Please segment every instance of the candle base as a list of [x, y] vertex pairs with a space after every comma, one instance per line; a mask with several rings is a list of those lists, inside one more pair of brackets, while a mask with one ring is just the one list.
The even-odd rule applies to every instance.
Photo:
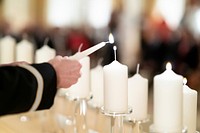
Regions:
[[147, 121], [148, 123], [150, 119], [149, 118], [148, 116], [147, 118], [142, 120], [138, 120], [134, 119], [129, 116], [127, 117], [125, 117], [125, 122], [131, 125], [131, 127], [130, 131], [131, 129], [130, 133], [144, 133], [143, 126], [143, 124], [147, 123]]
[[73, 101], [79, 101], [84, 99], [84, 100], [88, 101], [92, 99], [93, 97], [92, 93], [90, 93], [87, 97], [81, 98], [82, 97], [77, 97], [71, 96], [68, 92], [66, 93], [65, 94], [68, 100]]
[[131, 108], [127, 108], [129, 109], [125, 112], [117, 112], [109, 111], [104, 109], [104, 106], [102, 106], [101, 109], [101, 111], [104, 115], [113, 117], [118, 116], [125, 116], [131, 113], [132, 113], [132, 109]]
[[187, 133], [187, 131], [188, 131], [186, 126], [181, 129], [183, 130], [177, 131], [168, 131], [158, 130], [153, 126], [155, 125], [151, 125], [150, 127], [150, 131], [148, 132], [153, 133]]
[[124, 122], [123, 120], [124, 116], [125, 116], [131, 113], [132, 111], [132, 109], [130, 108], [125, 112], [120, 113], [118, 112], [112, 112], [105, 110], [104, 111], [104, 107], [101, 107], [101, 111], [105, 116], [109, 116], [110, 118], [110, 133], [124, 133], [124, 127], [123, 122]]
[[73, 130], [77, 133], [88, 133], [88, 126], [86, 117], [87, 113], [87, 105], [88, 101], [92, 99], [92, 98], [93, 97], [91, 93], [88, 97], [82, 98], [78, 97], [74, 97], [70, 95], [67, 92], [66, 95], [67, 99], [74, 102], [75, 103], [74, 116], [75, 129]]

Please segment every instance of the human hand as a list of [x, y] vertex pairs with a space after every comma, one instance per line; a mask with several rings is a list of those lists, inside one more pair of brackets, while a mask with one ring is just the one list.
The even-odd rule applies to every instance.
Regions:
[[60, 56], [56, 56], [56, 57], [50, 60], [49, 62], [54, 68], [56, 72], [57, 78], [57, 87], [60, 88], [68, 88], [72, 85], [76, 83], [81, 75], [80, 73], [81, 65], [78, 60], [72, 60], [67, 57], [67, 56], [64, 57]]

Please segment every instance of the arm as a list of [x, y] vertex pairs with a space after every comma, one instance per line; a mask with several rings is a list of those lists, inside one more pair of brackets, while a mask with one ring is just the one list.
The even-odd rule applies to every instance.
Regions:
[[[39, 101], [39, 105], [37, 110], [50, 108], [53, 104], [55, 95], [58, 88], [67, 88], [76, 83], [80, 75], [81, 64], [77, 61], [68, 59], [68, 57], [58, 56], [51, 60], [47, 63], [26, 65], [26, 67], [22, 67], [19, 63], [13, 63], [9, 65], [4, 65], [0, 67], [0, 115], [10, 114], [24, 112], [30, 109], [37, 99], [38, 86], [42, 86], [39, 84], [42, 82], [43, 85], [42, 92], [42, 97]], [[38, 82], [38, 77], [34, 72], [38, 73], [40, 76], [41, 82]], [[34, 71], [30, 71], [27, 67], [33, 69]]]
[[[38, 84], [35, 76], [29, 71], [21, 67], [15, 66], [2, 66], [4, 67], [0, 67], [0, 85], [1, 83], [0, 90], [0, 115], [9, 114], [27, 111], [30, 109], [35, 100], [36, 93]], [[42, 98], [39, 106], [38, 109], [45, 109], [50, 107], [53, 103], [54, 97], [56, 93], [56, 74], [54, 69], [51, 65], [47, 63], [42, 63], [44, 64], [33, 64], [32, 66], [38, 70], [42, 76], [44, 81], [44, 85]]]

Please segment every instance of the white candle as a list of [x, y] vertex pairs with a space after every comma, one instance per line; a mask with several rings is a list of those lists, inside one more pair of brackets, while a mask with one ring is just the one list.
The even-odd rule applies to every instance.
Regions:
[[128, 105], [132, 108], [133, 112], [130, 115], [131, 119], [134, 120], [143, 120], [147, 119], [148, 105], [148, 80], [140, 75], [138, 71], [137, 72], [137, 73], [128, 79]]
[[56, 52], [55, 49], [51, 48], [46, 44], [44, 45], [42, 46], [44, 47], [39, 48], [41, 49], [36, 50], [35, 57], [35, 63], [41, 63], [46, 62], [55, 57], [56, 56]]
[[128, 108], [128, 67], [125, 65], [119, 63], [118, 61], [114, 60], [113, 62], [103, 67], [104, 79], [104, 110], [110, 112], [115, 112], [122, 113], [127, 112]]
[[32, 43], [26, 40], [23, 40], [17, 44], [16, 49], [16, 61], [25, 61], [29, 63], [33, 63], [34, 49], [34, 47]]
[[15, 39], [10, 36], [5, 36], [7, 37], [2, 38], [0, 44], [0, 62], [1, 64], [14, 62], [15, 60], [15, 53], [16, 43]]
[[165, 70], [162, 74], [154, 76], [154, 113], [153, 117], [154, 123], [154, 130], [158, 131], [159, 132], [181, 132], [181, 131], [183, 127], [182, 118], [183, 110], [182, 112], [183, 96], [183, 90], [182, 92], [183, 84], [183, 77], [180, 75], [178, 75], [172, 71], [172, 67], [170, 63], [169, 62], [166, 66], [166, 72]]
[[69, 58], [74, 59], [78, 60], [83, 58], [91, 54], [104, 46], [108, 43], [114, 43], [114, 39], [111, 33], [109, 36], [109, 41], [107, 42], [102, 42], [98, 44], [97, 44], [94, 46], [81, 52], [78, 52]]
[[102, 107], [103, 105], [103, 85], [104, 87], [103, 79], [103, 67], [101, 65], [97, 65], [95, 68], [91, 69], [91, 90], [93, 97], [91, 101], [92, 101], [93, 105], [97, 106], [98, 107]]
[[85, 57], [80, 60], [79, 60], [82, 66], [81, 71], [81, 77], [79, 78], [77, 83], [73, 85], [68, 89], [68, 93], [70, 97], [75, 98], [88, 98], [90, 94], [90, 58], [87, 56]]
[[186, 85], [187, 82], [185, 78], [184, 80], [183, 91], [183, 122], [184, 126], [188, 127], [187, 128], [187, 132], [190, 133], [195, 133], [196, 131], [196, 125], [197, 109], [197, 91], [193, 90]]

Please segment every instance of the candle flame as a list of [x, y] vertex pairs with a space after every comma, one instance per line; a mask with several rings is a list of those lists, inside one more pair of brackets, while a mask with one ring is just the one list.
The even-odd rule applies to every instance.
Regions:
[[115, 46], [113, 46], [113, 50], [115, 50], [116, 52], [117, 48], [116, 46]]
[[112, 34], [110, 32], [109, 37], [109, 43], [113, 44], [114, 42], [114, 38]]
[[186, 85], [187, 83], [187, 78], [184, 78], [183, 80], [183, 84]]
[[172, 66], [170, 62], [169, 61], [166, 65], [166, 68], [167, 70], [172, 69]]
[[116, 61], [116, 54], [117, 46], [113, 46], [114, 53], [114, 57]]

